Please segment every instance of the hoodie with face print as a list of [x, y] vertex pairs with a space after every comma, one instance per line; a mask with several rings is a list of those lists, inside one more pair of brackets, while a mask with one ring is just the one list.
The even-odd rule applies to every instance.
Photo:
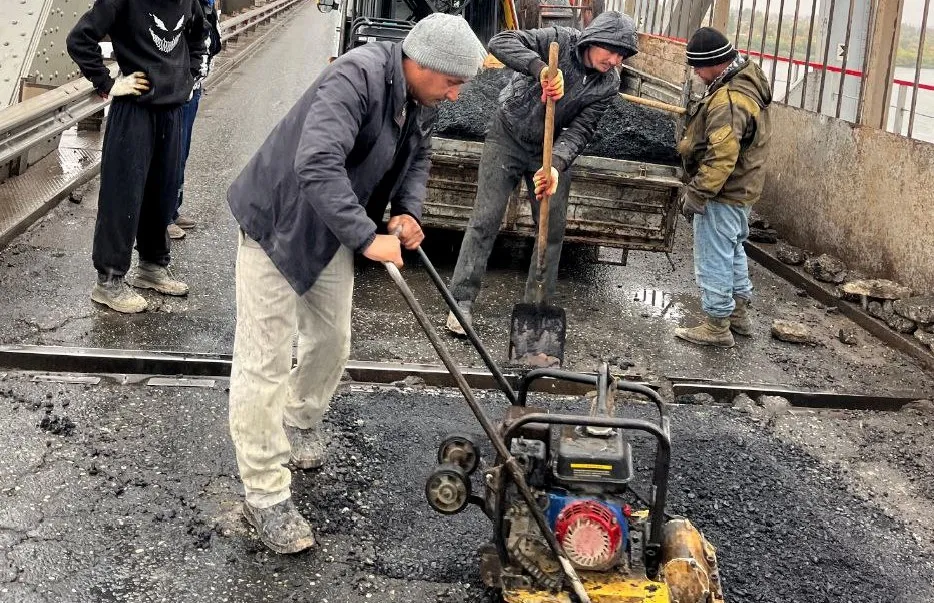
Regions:
[[187, 101], [196, 80], [206, 75], [207, 63], [206, 33], [207, 27], [199, 0], [96, 0], [92, 8], [81, 17], [67, 37], [67, 50], [85, 77], [102, 93], [109, 94], [114, 81], [104, 63], [99, 44], [108, 34], [113, 44], [114, 54], [122, 74], [127, 75], [137, 71], [145, 72], [150, 84], [150, 90], [137, 97], [127, 97], [137, 103], [157, 107], [169, 107], [181, 105]]

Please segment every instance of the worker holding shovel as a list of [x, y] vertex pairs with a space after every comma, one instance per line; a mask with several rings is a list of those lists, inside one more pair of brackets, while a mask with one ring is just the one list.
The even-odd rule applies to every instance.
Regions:
[[[618, 68], [623, 60], [637, 53], [637, 38], [633, 19], [616, 11], [598, 15], [583, 32], [564, 27], [553, 27], [523, 31], [507, 30], [496, 35], [489, 41], [489, 52], [515, 73], [500, 98], [504, 99], [487, 132], [479, 166], [477, 196], [451, 281], [451, 291], [466, 321], [472, 321], [471, 308], [479, 292], [496, 236], [501, 226], [510, 195], [523, 178], [535, 198], [530, 199], [533, 216], [538, 217], [538, 200], [547, 194], [550, 198], [544, 277], [546, 300], [554, 293], [565, 226], [571, 166], [590, 141], [603, 114], [619, 91], [620, 79]], [[554, 112], [555, 132], [552, 168], [546, 173], [543, 169], [543, 137], [545, 125], [545, 101], [549, 99], [557, 101]], [[553, 79], [547, 75], [549, 45], [554, 42], [559, 44], [558, 72]], [[536, 265], [534, 261], [530, 267], [524, 298], [529, 302], [534, 301], [537, 284]], [[446, 326], [455, 335], [464, 335], [464, 330], [454, 313], [449, 313]]]

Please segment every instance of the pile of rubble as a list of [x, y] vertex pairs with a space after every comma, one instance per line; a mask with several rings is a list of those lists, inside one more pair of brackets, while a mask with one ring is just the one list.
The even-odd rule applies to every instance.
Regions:
[[[787, 265], [802, 266], [803, 270], [819, 281], [836, 286], [835, 293], [845, 300], [859, 304], [867, 313], [883, 322], [894, 331], [904, 334], [911, 334], [923, 345], [934, 353], [934, 295], [914, 295], [910, 288], [890, 280], [867, 278], [855, 271], [849, 269], [843, 261], [827, 254], [814, 255], [806, 251], [780, 241], [776, 230], [765, 219], [753, 218], [750, 223], [750, 240], [767, 243], [779, 243], [774, 253], [778, 259]], [[852, 338], [841, 336], [841, 341], [849, 344]]]

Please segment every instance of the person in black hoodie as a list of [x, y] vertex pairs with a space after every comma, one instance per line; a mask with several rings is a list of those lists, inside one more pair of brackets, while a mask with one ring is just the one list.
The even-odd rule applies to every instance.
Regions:
[[[461, 246], [450, 284], [451, 292], [468, 324], [472, 321], [472, 307], [479, 294], [488, 261], [505, 214], [510, 196], [521, 180], [525, 180], [532, 212], [537, 224], [540, 197], [546, 192], [550, 198], [549, 221], [545, 267], [545, 299], [550, 299], [554, 294], [566, 222], [572, 165], [591, 140], [603, 114], [619, 91], [620, 79], [618, 68], [622, 61], [639, 52], [635, 22], [628, 16], [613, 11], [599, 14], [582, 32], [566, 27], [549, 27], [524, 31], [512, 30], [502, 31], [489, 40], [489, 52], [515, 73], [500, 95], [500, 107], [491, 122], [485, 140], [478, 170], [476, 201]], [[555, 100], [555, 134], [551, 174], [544, 173], [542, 156], [545, 118], [545, 102], [548, 97]], [[548, 78], [546, 62], [551, 41], [559, 43], [558, 74], [553, 80]], [[536, 290], [536, 262], [531, 262], [525, 292], [525, 301], [532, 301]], [[446, 327], [453, 335], [464, 336], [466, 331], [452, 312], [448, 312]]]
[[192, 97], [183, 107], [183, 134], [179, 185], [177, 207], [172, 220], [168, 227], [168, 233], [171, 239], [180, 239], [186, 237], [186, 230], [194, 227], [196, 223], [192, 219], [179, 213], [183, 200], [183, 194], [186, 164], [190, 149], [194, 122], [196, 118], [203, 90], [203, 79], [207, 77], [214, 56], [219, 53], [222, 48], [222, 43], [218, 25], [218, 15], [215, 4], [215, 0], [199, 0], [205, 17], [207, 27], [205, 44], [208, 50], [208, 72], [196, 81]]
[[[100, 189], [92, 257], [98, 276], [90, 298], [119, 312], [134, 313], [145, 310], [147, 301], [125, 283], [171, 295], [187, 295], [188, 287], [169, 272], [170, 246], [166, 230], [176, 210], [182, 142], [182, 107], [191, 96], [196, 79], [206, 72], [205, 21], [199, 0], [97, 0], [67, 36], [67, 52], [102, 96], [112, 98], [103, 144]], [[121, 75], [114, 79], [104, 62], [98, 42], [110, 35]], [[140, 258], [138, 269], [128, 277], [134, 239]]]

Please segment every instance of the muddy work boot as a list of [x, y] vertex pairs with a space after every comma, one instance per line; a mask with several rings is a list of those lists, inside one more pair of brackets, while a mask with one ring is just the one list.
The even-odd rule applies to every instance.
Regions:
[[147, 301], [140, 295], [127, 286], [123, 278], [116, 278], [102, 282], [98, 280], [91, 292], [91, 299], [96, 302], [105, 305], [118, 312], [125, 313], [136, 313], [143, 312], [147, 307]]
[[175, 223], [170, 223], [167, 228], [167, 233], [170, 239], [179, 240], [185, 238], [186, 234], [185, 230], [184, 230]]
[[747, 337], [752, 337], [752, 325], [748, 315], [748, 307], [750, 303], [748, 299], [738, 296], [734, 296], [735, 304], [735, 308], [729, 318], [730, 322], [730, 328], [735, 334]]
[[730, 320], [728, 317], [724, 318], [718, 318], [707, 316], [704, 322], [697, 326], [692, 328], [676, 328], [674, 333], [676, 337], [700, 345], [709, 345], [727, 348], [732, 347], [736, 344], [730, 329]]
[[[446, 322], [446, 329], [457, 337], [466, 337], [466, 333], [464, 329], [453, 312], [449, 312]], [[468, 301], [458, 301], [457, 304], [467, 323], [467, 324], [472, 326], [472, 315], [471, 311], [472, 303]]]
[[298, 511], [291, 498], [284, 501], [265, 509], [259, 509], [245, 502], [243, 506], [243, 513], [248, 522], [255, 528], [260, 539], [270, 550], [280, 554], [294, 554], [316, 545], [311, 525]]
[[195, 227], [196, 223], [193, 219], [184, 215], [180, 215], [175, 219], [174, 224], [180, 228], [186, 230], [191, 229]]
[[184, 296], [188, 294], [189, 288], [187, 284], [176, 279], [169, 269], [160, 265], [141, 261], [136, 272], [127, 277], [127, 282], [134, 287], [146, 289], [153, 289], [162, 294], [176, 296]]
[[325, 463], [327, 456], [326, 442], [321, 425], [308, 429], [302, 429], [285, 424], [285, 431], [291, 446], [291, 463], [301, 470], [319, 469]]

